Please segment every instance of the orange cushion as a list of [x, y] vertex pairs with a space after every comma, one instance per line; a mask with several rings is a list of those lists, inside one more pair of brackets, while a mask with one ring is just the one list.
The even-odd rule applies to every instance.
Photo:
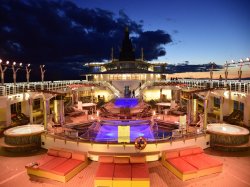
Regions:
[[131, 165], [129, 164], [115, 164], [113, 179], [114, 180], [131, 180]]
[[145, 163], [146, 161], [146, 157], [144, 156], [131, 156], [130, 159], [130, 163]]
[[189, 149], [181, 150], [180, 151], [180, 156], [185, 156], [194, 154], [193, 153], [193, 149], [191, 148], [187, 148]]
[[202, 148], [198, 147], [191, 149], [193, 150], [193, 154], [199, 154], [204, 152]]
[[195, 155], [197, 159], [201, 159], [210, 164], [211, 167], [221, 166], [224, 164], [222, 162], [209, 156], [204, 153], [200, 154]]
[[42, 165], [52, 160], [57, 158], [58, 157], [47, 155], [46, 155], [37, 161], [36, 162], [40, 165]]
[[71, 152], [63, 151], [59, 151], [58, 154], [59, 157], [68, 158], [68, 159], [71, 158], [72, 154]]
[[173, 151], [167, 152], [166, 150], [165, 155], [165, 159], [174, 158], [179, 157], [179, 152], [177, 151]]
[[64, 164], [59, 165], [56, 167], [52, 169], [52, 172], [59, 175], [63, 175], [64, 176], [75, 168], [83, 162], [79, 161], [81, 160], [69, 159], [68, 160], [63, 163]]
[[197, 156], [195, 155], [191, 155], [182, 157], [181, 158], [196, 168], [200, 170], [203, 169], [207, 169], [211, 167], [209, 163], [201, 159], [197, 158]]
[[113, 163], [114, 159], [113, 156], [99, 156], [99, 157], [98, 161], [102, 163]]
[[172, 158], [167, 160], [171, 165], [179, 171], [184, 174], [190, 173], [194, 173], [197, 172], [197, 169], [193, 166], [189, 164], [189, 163], [182, 159], [183, 158], [177, 157], [179, 158]]
[[48, 155], [52, 156], [56, 156], [57, 157], [58, 156], [58, 152], [60, 151], [53, 149], [49, 149], [47, 153]]
[[85, 161], [86, 157], [87, 156], [83, 153], [76, 152], [72, 152], [72, 159], [83, 161]]
[[97, 171], [95, 175], [95, 179], [102, 179], [106, 180], [104, 179], [108, 180], [113, 179], [114, 170], [114, 166], [116, 166], [112, 163], [100, 163]]
[[47, 171], [51, 171], [52, 170], [56, 167], [62, 164], [68, 160], [68, 159], [60, 157], [56, 157], [56, 158], [51, 160], [48, 162], [40, 166], [39, 165], [39, 169]]
[[148, 168], [146, 164], [132, 164], [132, 171], [131, 176], [132, 174], [132, 180], [149, 180], [149, 173]]
[[128, 158], [130, 157], [114, 157], [114, 163], [121, 164], [128, 164], [130, 159]]

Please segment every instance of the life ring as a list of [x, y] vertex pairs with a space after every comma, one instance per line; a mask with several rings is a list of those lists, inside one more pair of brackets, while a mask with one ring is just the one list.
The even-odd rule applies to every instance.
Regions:
[[141, 137], [137, 137], [135, 140], [135, 147], [140, 150], [142, 150], [146, 147], [147, 143], [146, 139], [144, 137], [140, 136]]

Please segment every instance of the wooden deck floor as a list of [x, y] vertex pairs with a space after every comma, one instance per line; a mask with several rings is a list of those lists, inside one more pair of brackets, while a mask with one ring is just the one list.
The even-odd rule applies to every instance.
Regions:
[[[215, 151], [209, 148], [205, 150], [206, 153], [222, 161], [224, 165], [223, 173], [207, 176], [183, 182], [176, 177], [169, 171], [164, 167], [163, 167], [159, 161], [149, 163], [150, 181], [152, 187], [182, 187], [186, 186], [199, 187], [245, 187], [250, 186], [250, 150], [246, 152], [227, 153]], [[25, 155], [16, 154], [12, 153], [7, 153], [0, 149], [0, 166], [1, 170], [0, 175], [0, 187], [20, 187], [18, 186], [26, 187], [48, 187], [53, 186], [76, 187], [80, 186], [85, 187], [90, 187], [94, 186], [94, 175], [98, 166], [98, 162], [90, 162], [89, 166], [83, 170], [66, 184], [47, 179], [37, 177], [33, 176], [31, 177], [27, 175], [24, 166], [28, 163], [37, 160], [44, 155], [46, 151], [42, 150], [37, 153], [29, 153]]]

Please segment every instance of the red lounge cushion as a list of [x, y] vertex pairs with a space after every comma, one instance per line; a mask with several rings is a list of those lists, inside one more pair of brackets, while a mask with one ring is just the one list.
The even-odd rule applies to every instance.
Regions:
[[59, 165], [53, 169], [53, 173], [60, 175], [63, 175], [64, 176], [72, 170], [82, 163], [82, 161], [73, 159], [68, 159], [68, 160], [63, 163], [64, 164]]
[[77, 152], [72, 152], [72, 159], [83, 161], [85, 161], [86, 157], [87, 156], [83, 153]]
[[190, 173], [198, 172], [197, 171], [197, 169], [193, 166], [191, 165], [187, 162], [179, 157], [177, 158], [172, 158], [167, 160], [169, 163], [179, 171], [185, 174]]
[[131, 180], [131, 165], [129, 164], [115, 164], [113, 179], [114, 180]]
[[99, 157], [98, 161], [102, 163], [113, 163], [114, 159], [113, 156], [99, 156]]
[[211, 165], [209, 163], [202, 159], [200, 159], [195, 155], [191, 155], [182, 157], [181, 158], [193, 166], [200, 170], [203, 169], [207, 169], [211, 167]]
[[193, 153], [193, 149], [191, 148], [187, 148], [189, 149], [181, 150], [180, 151], [180, 156], [185, 156], [194, 154]]
[[132, 180], [149, 180], [149, 173], [148, 168], [146, 164], [132, 164]]
[[40, 159], [37, 161], [36, 162], [40, 165], [42, 165], [58, 157], [47, 155], [46, 155], [44, 156]]
[[56, 167], [62, 164], [66, 161], [68, 160], [68, 159], [60, 157], [55, 157], [55, 159], [51, 160], [48, 162], [40, 166], [39, 165], [39, 169], [43, 170], [50, 171]]
[[58, 152], [60, 151], [53, 149], [49, 149], [47, 153], [47, 155], [54, 156], [58, 157], [56, 156], [58, 156]]
[[114, 163], [119, 164], [126, 164], [130, 163], [130, 158], [128, 157], [114, 157]]
[[193, 154], [199, 154], [204, 152], [202, 148], [198, 147], [192, 149]]
[[179, 157], [179, 152], [177, 151], [169, 151], [171, 152], [166, 151], [165, 154], [165, 159], [167, 159]]
[[211, 167], [221, 166], [224, 164], [222, 162], [209, 156], [204, 153], [200, 154], [197, 154], [196, 157], [198, 159], [204, 160], [207, 164], [208, 162]]
[[144, 156], [131, 156], [130, 159], [130, 163], [145, 163], [146, 161], [146, 157]]
[[72, 154], [71, 152], [63, 151], [59, 151], [58, 153], [58, 157], [60, 157], [67, 158], [67, 159], [71, 158]]
[[97, 171], [95, 175], [95, 179], [99, 179], [101, 180], [103, 179], [106, 180], [104, 179], [108, 180], [113, 179], [114, 171], [114, 166], [116, 166], [112, 163], [100, 163], [100, 164]]

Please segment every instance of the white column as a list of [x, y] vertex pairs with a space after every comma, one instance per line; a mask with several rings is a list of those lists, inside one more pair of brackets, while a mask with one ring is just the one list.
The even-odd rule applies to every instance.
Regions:
[[220, 97], [220, 123], [224, 122], [223, 121], [223, 105], [224, 101], [223, 97]]
[[208, 101], [206, 98], [204, 101], [204, 116], [203, 127], [205, 131], [207, 128], [207, 109]]
[[224, 116], [230, 115], [233, 111], [233, 100], [224, 98], [223, 108], [223, 112], [222, 112]]
[[28, 101], [29, 105], [29, 112], [30, 120], [30, 124], [33, 124], [33, 99], [31, 98], [30, 97]]
[[43, 109], [44, 123], [44, 129], [47, 129], [47, 103], [45, 97], [43, 100], [43, 107], [44, 111]]
[[207, 105], [208, 112], [211, 113], [213, 112], [214, 102], [214, 97], [213, 96], [209, 96], [208, 102]]
[[250, 95], [249, 95], [245, 98], [244, 105], [244, 117], [243, 121], [246, 126], [250, 127], [250, 101], [249, 103], [250, 99]]
[[8, 99], [6, 105], [6, 126], [10, 126], [11, 124], [11, 106], [10, 99]]

